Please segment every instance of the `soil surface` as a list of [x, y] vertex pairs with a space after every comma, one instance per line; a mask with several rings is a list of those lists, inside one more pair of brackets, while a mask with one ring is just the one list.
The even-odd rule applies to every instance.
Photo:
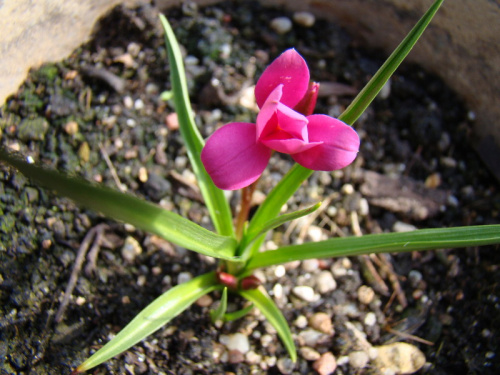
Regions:
[[[257, 272], [290, 323], [299, 352], [299, 361], [293, 365], [273, 329], [256, 310], [243, 319], [217, 327], [210, 323], [208, 311], [217, 306], [218, 294], [203, 298], [171, 323], [130, 350], [91, 371], [95, 374], [301, 374], [328, 373], [326, 367], [335, 365], [338, 374], [380, 374], [381, 365], [370, 357], [370, 347], [405, 341], [425, 353], [426, 362], [419, 374], [495, 374], [500, 367], [500, 254], [498, 247], [489, 247], [297, 262]], [[129, 322], [147, 304], [173, 285], [216, 267], [215, 262], [126, 225], [113, 222], [33, 184], [21, 174], [2, 164], [0, 170], [0, 374], [67, 374]], [[160, 100], [160, 94], [169, 88], [166, 54], [155, 7], [147, 6], [134, 10], [116, 9], [97, 26], [94, 39], [65, 60], [33, 71], [18, 93], [0, 110], [0, 145], [53, 168], [110, 186], [158, 203], [212, 229], [196, 186], [170, 103]], [[417, 66], [404, 64], [355, 126], [362, 139], [361, 152], [354, 164], [342, 171], [314, 173], [285, 208], [291, 211], [322, 200], [328, 202], [314, 216], [285, 225], [269, 235], [264, 248], [333, 237], [423, 228], [499, 223], [500, 188], [468, 144], [475, 117], [443, 83]], [[313, 80], [321, 82], [323, 92], [315, 112], [338, 116], [384, 61], [380, 52], [360, 49], [340, 27], [317, 19], [312, 27], [297, 19], [287, 33], [278, 34], [271, 21], [277, 17], [294, 17], [281, 9], [263, 8], [254, 2], [228, 2], [198, 10], [189, 4], [166, 13], [184, 50], [192, 102], [203, 137], [229, 121], [254, 121], [251, 87], [267, 64], [286, 48], [295, 47], [308, 62]], [[261, 180], [255, 197], [257, 203], [293, 164], [288, 156], [275, 155]], [[66, 308], [60, 308], [78, 254], [91, 247], [98, 251], [95, 265], [86, 258]], [[230, 309], [241, 307], [243, 302], [232, 297]], [[240, 341], [235, 350], [228, 342], [236, 337]], [[239, 203], [236, 192], [230, 196], [234, 207]]]

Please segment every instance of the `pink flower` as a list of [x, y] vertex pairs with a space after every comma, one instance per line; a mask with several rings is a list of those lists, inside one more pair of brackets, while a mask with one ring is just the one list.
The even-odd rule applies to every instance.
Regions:
[[246, 187], [258, 179], [266, 167], [273, 151], [290, 154], [293, 159], [302, 166], [314, 170], [330, 171], [343, 168], [351, 163], [356, 158], [360, 141], [356, 132], [347, 124], [326, 115], [312, 115], [318, 94], [319, 84], [310, 81], [309, 70], [305, 61], [294, 49], [289, 49], [282, 54], [266, 68], [255, 87], [256, 102], [260, 109], [256, 123], [230, 123], [218, 129], [209, 137], [201, 154], [201, 158], [207, 172], [218, 187], [225, 190], [234, 190]]

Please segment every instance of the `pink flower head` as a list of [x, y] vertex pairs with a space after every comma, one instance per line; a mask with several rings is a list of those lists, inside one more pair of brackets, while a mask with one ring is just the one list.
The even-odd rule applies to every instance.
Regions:
[[268, 66], [256, 84], [255, 91], [256, 102], [260, 109], [256, 123], [230, 123], [218, 129], [209, 137], [201, 154], [201, 158], [207, 172], [218, 187], [225, 190], [235, 190], [248, 186], [259, 178], [267, 165], [273, 150], [291, 155], [296, 162], [305, 167], [314, 170], [330, 171], [340, 169], [352, 163], [358, 153], [360, 140], [356, 132], [349, 126], [341, 121], [326, 115], [312, 115], [318, 94], [319, 84], [310, 81], [309, 70], [305, 61], [294, 49], [288, 49]]

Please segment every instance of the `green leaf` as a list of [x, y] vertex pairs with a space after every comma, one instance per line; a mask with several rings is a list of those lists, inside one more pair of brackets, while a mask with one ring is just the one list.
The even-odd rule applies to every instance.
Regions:
[[307, 215], [317, 210], [321, 206], [321, 202], [318, 203], [305, 209], [300, 210], [293, 212], [281, 215], [276, 218], [272, 219], [258, 227], [253, 227], [252, 231], [248, 231], [244, 236], [243, 243], [242, 247], [244, 247], [252, 242], [256, 237], [260, 236], [277, 227], [285, 223], [299, 218]]
[[254, 305], [250, 303], [250, 305], [244, 308], [230, 313], [226, 313], [222, 319], [226, 322], [233, 321], [241, 318], [247, 315], [253, 309]]
[[214, 323], [219, 320], [224, 320], [224, 316], [227, 310], [227, 287], [224, 287], [220, 302], [220, 303], [217, 309], [213, 310], [210, 311], [210, 315], [212, 322], [213, 323]]
[[[290, 170], [270, 192], [265, 200], [255, 213], [250, 222], [248, 228], [248, 233], [256, 232], [272, 219], [277, 217], [282, 207], [297, 190], [300, 186], [314, 171], [303, 167], [296, 163]], [[256, 253], [260, 247], [265, 236], [260, 236], [252, 245], [251, 247], [245, 249], [242, 255], [244, 259], [250, 258]]]
[[234, 256], [236, 242], [235, 238], [222, 236], [212, 232], [172, 212], [166, 210], [154, 204], [120, 192], [104, 187], [100, 187], [78, 178], [69, 177], [54, 171], [30, 164], [11, 156], [0, 149], [0, 160], [4, 161], [15, 167], [25, 175], [42, 185], [72, 199], [86, 207], [102, 213], [111, 218], [129, 223], [138, 228], [155, 234], [182, 247], [210, 256], [227, 260], [238, 261]]
[[266, 292], [264, 288], [261, 287], [253, 290], [243, 290], [239, 291], [240, 295], [253, 303], [257, 307], [276, 330], [278, 334], [285, 346], [293, 362], [297, 361], [297, 355], [295, 346], [291, 332], [287, 322], [280, 310]]
[[390, 233], [366, 235], [361, 237], [352, 237], [334, 238], [324, 241], [284, 247], [277, 250], [257, 254], [249, 261], [245, 270], [247, 272], [253, 269], [284, 263], [295, 260], [351, 256], [374, 253], [419, 251], [448, 248], [457, 248], [473, 246], [480, 246], [494, 244], [500, 244], [500, 225], [485, 225], [483, 226], [476, 226], [430, 229], [423, 229], [410, 232], [398, 233]]
[[168, 58], [170, 63], [171, 81], [175, 109], [178, 116], [180, 131], [186, 146], [189, 158], [191, 163], [204, 199], [217, 232], [222, 235], [229, 236], [234, 236], [234, 231], [231, 211], [227, 200], [223, 191], [217, 188], [206, 171], [201, 161], [200, 155], [204, 144], [203, 140], [195, 123], [188, 93], [186, 78], [181, 52], [177, 40], [171, 27], [166, 18], [162, 15], [159, 16], [164, 29]]
[[76, 370], [77, 373], [86, 371], [98, 365], [128, 349], [163, 326], [186, 309], [200, 297], [218, 288], [214, 271], [197, 277], [187, 282], [174, 287], [156, 299], [144, 309], [122, 330], [110, 341], [79, 366]]
[[409, 33], [362, 90], [339, 118], [339, 119], [348, 124], [351, 125], [355, 122], [372, 102], [382, 88], [409, 53], [417, 42], [427, 27], [442, 4], [443, 0], [437, 0], [428, 10]]

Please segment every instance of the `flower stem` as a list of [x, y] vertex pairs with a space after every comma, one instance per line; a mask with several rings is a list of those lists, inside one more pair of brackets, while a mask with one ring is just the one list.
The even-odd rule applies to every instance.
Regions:
[[236, 237], [239, 242], [242, 238], [245, 224], [248, 220], [248, 217], [251, 206], [251, 200], [257, 184], [258, 180], [246, 187], [241, 190], [241, 196], [240, 209], [238, 215], [236, 219], [235, 230]]

